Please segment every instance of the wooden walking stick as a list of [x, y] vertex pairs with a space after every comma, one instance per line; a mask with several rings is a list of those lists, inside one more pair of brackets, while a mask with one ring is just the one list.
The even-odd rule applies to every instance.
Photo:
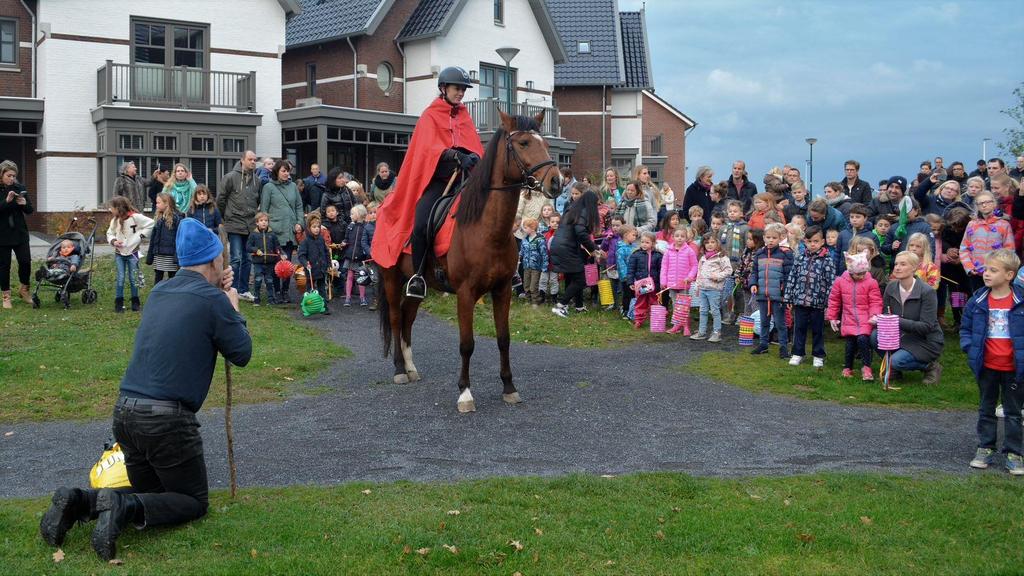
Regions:
[[[227, 456], [229, 468], [230, 496], [233, 500], [236, 496], [237, 488], [236, 467], [233, 446], [234, 439], [233, 435], [232, 414], [231, 410], [232, 404], [232, 375], [231, 364], [225, 355], [224, 359], [226, 388], [225, 395], [225, 428], [227, 440]], [[225, 241], [224, 234], [221, 238], [224, 249], [223, 252], [222, 260], [223, 269], [230, 268], [228, 247], [229, 243]]]

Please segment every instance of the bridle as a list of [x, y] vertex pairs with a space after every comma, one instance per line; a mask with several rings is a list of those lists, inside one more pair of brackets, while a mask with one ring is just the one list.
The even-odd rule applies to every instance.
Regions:
[[550, 159], [541, 162], [528, 167], [516, 151], [513, 145], [512, 138], [519, 134], [524, 134], [540, 135], [536, 130], [517, 130], [509, 133], [505, 136], [506, 156], [506, 164], [513, 160], [521, 172], [522, 180], [514, 184], [505, 186], [490, 188], [493, 190], [517, 190], [525, 188], [535, 191], [539, 191], [542, 187], [543, 183], [534, 176], [541, 169], [556, 165], [556, 162]]

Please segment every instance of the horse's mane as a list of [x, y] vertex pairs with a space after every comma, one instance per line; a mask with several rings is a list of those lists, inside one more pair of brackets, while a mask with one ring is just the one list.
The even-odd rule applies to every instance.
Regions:
[[[480, 219], [485, 209], [491, 190], [490, 182], [498, 154], [498, 147], [503, 144], [507, 133], [502, 126], [492, 136], [485, 149], [483, 157], [477, 166], [473, 169], [462, 190], [458, 208], [455, 215], [457, 223], [463, 225], [473, 223]], [[540, 131], [540, 127], [534, 118], [526, 116], [513, 116], [513, 123], [515, 130], [530, 131], [528, 130]]]

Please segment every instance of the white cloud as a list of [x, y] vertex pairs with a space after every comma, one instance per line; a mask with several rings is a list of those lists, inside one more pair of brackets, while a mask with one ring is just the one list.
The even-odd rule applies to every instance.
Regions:
[[899, 71], [884, 62], [876, 62], [869, 67], [869, 70], [872, 74], [880, 79], [891, 80], [898, 79], [902, 77]]
[[915, 73], [921, 73], [928, 74], [942, 72], [945, 66], [940, 62], [924, 59], [918, 59], [913, 61], [912, 68]]
[[938, 21], [948, 23], [956, 23], [960, 17], [960, 8], [958, 4], [954, 2], [948, 2], [942, 4], [935, 12], [935, 16]]
[[763, 87], [759, 82], [742, 78], [730, 72], [716, 68], [709, 73], [707, 79], [707, 84], [710, 91], [714, 94], [721, 96], [737, 96], [744, 97], [757, 95], [763, 91]]

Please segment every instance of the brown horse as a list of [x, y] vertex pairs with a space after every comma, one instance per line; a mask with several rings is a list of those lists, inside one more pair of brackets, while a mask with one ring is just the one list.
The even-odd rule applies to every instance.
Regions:
[[[460, 394], [457, 404], [459, 412], [475, 411], [475, 403], [470, 390], [469, 367], [474, 348], [473, 313], [476, 302], [486, 293], [491, 295], [501, 365], [500, 376], [503, 383], [503, 400], [511, 405], [522, 401], [513, 383], [509, 358], [509, 313], [512, 289], [511, 282], [517, 268], [518, 250], [512, 232], [521, 189], [539, 190], [552, 199], [561, 192], [561, 177], [556, 163], [551, 160], [547, 143], [539, 133], [544, 111], [534, 117], [509, 116], [500, 112], [501, 126], [490, 139], [482, 159], [466, 180], [455, 216], [456, 224], [448, 253], [438, 261], [456, 295], [460, 337], [461, 371], [458, 383]], [[404, 253], [394, 267], [381, 269], [383, 293], [379, 308], [381, 332], [385, 356], [391, 354], [394, 361], [394, 383], [399, 384], [420, 380], [420, 375], [413, 362], [411, 333], [421, 300], [404, 296], [404, 281], [413, 274], [411, 257]], [[441, 289], [431, 272], [423, 276], [435, 290]], [[426, 266], [427, 271], [433, 270], [433, 251], [431, 247]]]

